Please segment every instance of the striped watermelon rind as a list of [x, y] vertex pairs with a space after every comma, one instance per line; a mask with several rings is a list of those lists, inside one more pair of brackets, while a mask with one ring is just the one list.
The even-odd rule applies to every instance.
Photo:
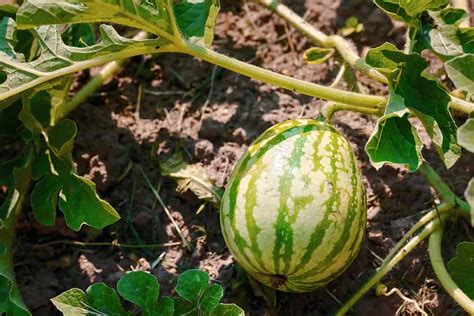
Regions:
[[349, 142], [333, 127], [311, 119], [301, 119], [282, 122], [270, 128], [254, 141], [235, 167], [223, 197], [221, 208], [221, 227], [226, 243], [238, 263], [259, 282], [279, 290], [290, 292], [307, 292], [322, 286], [333, 280], [347, 268], [357, 255], [364, 235], [366, 222], [366, 199], [361, 174]]

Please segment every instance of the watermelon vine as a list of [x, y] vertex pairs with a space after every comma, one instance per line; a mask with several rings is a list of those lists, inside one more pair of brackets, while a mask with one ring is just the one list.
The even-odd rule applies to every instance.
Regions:
[[[364, 234], [366, 215], [365, 193], [358, 166], [349, 144], [330, 123], [336, 111], [353, 111], [377, 117], [377, 124], [365, 148], [373, 167], [379, 168], [386, 164], [404, 165], [412, 172], [420, 171], [439, 195], [441, 203], [421, 218], [395, 246], [372, 277], [336, 313], [345, 314], [368, 291], [374, 288], [390, 270], [424, 239], [430, 238], [429, 250], [432, 266], [445, 289], [468, 313], [474, 313], [473, 296], [459, 283], [465, 252], [472, 249], [471, 245], [459, 247], [449, 273], [444, 264], [440, 247], [444, 223], [450, 218], [467, 218], [474, 227], [474, 179], [470, 184], [464, 197], [457, 197], [422, 156], [423, 145], [411, 118], [421, 122], [445, 166], [449, 169], [461, 155], [461, 147], [474, 152], [474, 97], [474, 30], [468, 26], [467, 11], [449, 5], [449, 0], [429, 1], [374, 0], [375, 4], [392, 18], [407, 25], [406, 46], [402, 51], [389, 42], [371, 49], [365, 57], [360, 57], [351, 43], [340, 35], [327, 35], [314, 28], [286, 6], [274, 0], [254, 0], [276, 13], [313, 41], [316, 46], [304, 55], [308, 63], [321, 63], [336, 57], [343, 65], [337, 80], [344, 78], [354, 90], [348, 91], [292, 78], [236, 59], [213, 50], [214, 25], [219, 9], [219, 0], [162, 0], [148, 1], [122, 0], [25, 0], [20, 7], [0, 4], [0, 136], [21, 147], [19, 156], [0, 162], [0, 186], [7, 188], [6, 199], [0, 206], [0, 295], [0, 314], [30, 315], [20, 296], [13, 273], [12, 254], [16, 222], [31, 187], [30, 204], [37, 221], [46, 226], [54, 225], [57, 209], [62, 212], [69, 227], [77, 231], [84, 225], [101, 229], [119, 220], [119, 214], [112, 206], [97, 195], [94, 183], [78, 175], [72, 159], [72, 149], [77, 130], [75, 123], [65, 118], [89, 96], [130, 57], [149, 54], [174, 53], [187, 54], [259, 81], [327, 101], [322, 110], [325, 123], [311, 119], [289, 121], [278, 124], [256, 139], [235, 168], [221, 203], [221, 227], [228, 246], [235, 258], [248, 273], [265, 285], [282, 291], [301, 292], [313, 290], [333, 280], [344, 271], [356, 256]], [[198, 308], [200, 314], [211, 315], [223, 314], [242, 315], [239, 308], [218, 303], [223, 292], [206, 280], [200, 286], [212, 302], [200, 309], [197, 298], [178, 292], [184, 299], [159, 301], [156, 280], [151, 280], [155, 294], [149, 303], [144, 293], [135, 301], [119, 290], [122, 297], [138, 306], [145, 315], [165, 310], [172, 316], [171, 305], [192, 306], [181, 314]], [[74, 289], [53, 301], [65, 314], [74, 309], [68, 295], [79, 296], [88, 304], [95, 299], [94, 291], [112, 294], [119, 314], [127, 314], [113, 289], [97, 285], [90, 288], [87, 293]], [[76, 72], [108, 63], [100, 74], [71, 99], [67, 98]], [[427, 63], [420, 53], [430, 50], [444, 65], [444, 71], [456, 90], [449, 92], [439, 77], [426, 75]], [[387, 85], [388, 96], [364, 94], [360, 84], [354, 80], [356, 71]], [[81, 38], [63, 38], [65, 24], [74, 29], [84, 28], [84, 24], [99, 23], [100, 40], [96, 40], [92, 29], [80, 29]], [[120, 35], [112, 24], [141, 30], [133, 39]], [[472, 116], [459, 129], [452, 117], [452, 111]], [[292, 244], [305, 242], [305, 247], [296, 252]], [[132, 274], [147, 281], [150, 277], [140, 274]]]

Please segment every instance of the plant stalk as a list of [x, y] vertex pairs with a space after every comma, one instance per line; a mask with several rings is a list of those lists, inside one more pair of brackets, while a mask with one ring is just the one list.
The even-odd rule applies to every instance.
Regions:
[[442, 203], [434, 209], [430, 211], [426, 214], [414, 225], [410, 229], [397, 243], [390, 251], [388, 255], [387, 255], [382, 263], [382, 266], [392, 259], [395, 254], [401, 249], [412, 236], [424, 226], [438, 216], [446, 213], [452, 210], [453, 206], [448, 203]]
[[318, 98], [365, 108], [379, 109], [385, 106], [387, 101], [385, 97], [367, 95], [346, 91], [304, 81], [276, 73], [235, 59], [216, 52], [210, 49], [187, 42], [183, 50], [183, 52], [232, 71], [279, 87]]
[[449, 105], [450, 107], [450, 109], [462, 112], [468, 114], [473, 113], [474, 111], [474, 104], [470, 102], [464, 100], [453, 96], [449, 96], [451, 97], [451, 101]]
[[440, 225], [440, 220], [442, 221], [447, 220], [448, 214], [444, 214], [428, 223], [418, 235], [414, 237], [407, 243], [389, 260], [380, 266], [376, 273], [338, 310], [336, 314], [340, 316], [348, 312], [353, 305], [364, 295], [378, 283], [386, 274], [410, 252], [425, 239], [433, 233]]
[[322, 114], [325, 118], [328, 123], [330, 122], [334, 114], [339, 111], [344, 110], [356, 112], [369, 115], [374, 115], [381, 116], [384, 112], [379, 109], [367, 108], [344, 104], [340, 103], [329, 102], [325, 105], [324, 105], [321, 111]]
[[469, 298], [456, 284], [452, 279], [447, 270], [445, 266], [442, 254], [441, 246], [443, 234], [443, 227], [438, 227], [431, 235], [429, 239], [429, 254], [431, 263], [434, 271], [440, 282], [443, 287], [454, 300], [470, 315], [474, 315], [474, 301]]

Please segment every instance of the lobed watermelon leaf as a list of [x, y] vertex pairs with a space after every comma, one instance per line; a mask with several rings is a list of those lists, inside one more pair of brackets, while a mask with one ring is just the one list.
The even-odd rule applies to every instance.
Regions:
[[[4, 79], [0, 83], [0, 109], [11, 103], [10, 99], [33, 88], [41, 90], [51, 87], [47, 83], [63, 76], [113, 60], [144, 54], [178, 50], [176, 46], [180, 46], [183, 39], [208, 47], [212, 44], [215, 21], [219, 8], [219, 0], [193, 1], [179, 1], [165, 0], [138, 2], [130, 0], [116, 2], [91, 0], [78, 1], [26, 0], [18, 10], [16, 22], [5, 16], [0, 29], [0, 65]], [[111, 25], [100, 25], [100, 42], [93, 45], [87, 45], [89, 40], [84, 40], [75, 46], [66, 45], [61, 37], [57, 24], [79, 24], [100, 22], [115, 23], [143, 30], [159, 36], [155, 39], [145, 40], [133, 40], [120, 36]], [[16, 42], [17, 29], [30, 29], [40, 46], [39, 59], [27, 63], [14, 52], [12, 43]], [[68, 44], [74, 43], [74, 39], [69, 38]]]
[[[21, 94], [34, 92], [47, 89], [57, 85], [54, 80], [62, 80], [62, 77], [79, 70], [102, 64], [115, 56], [122, 54], [130, 55], [159, 51], [164, 42], [158, 39], [137, 41], [125, 38], [119, 35], [112, 26], [103, 25], [99, 28], [101, 40], [98, 44], [85, 47], [70, 47], [63, 42], [58, 26], [48, 25], [35, 28], [30, 30], [38, 43], [40, 48], [39, 57], [31, 62], [25, 62], [21, 56], [11, 51], [3, 45], [3, 49], [0, 53], [0, 66], [6, 77], [0, 86], [0, 110], [10, 104], [7, 99], [16, 97]], [[16, 33], [16, 24], [14, 20], [5, 17], [1, 23], [7, 27], [6, 33], [11, 34], [9, 39], [0, 39], [0, 43], [7, 41], [12, 42]], [[19, 9], [18, 17], [23, 16]]]
[[[450, 114], [448, 107], [450, 97], [446, 91], [440, 87], [436, 81], [430, 80], [421, 75], [427, 67], [425, 60], [417, 53], [407, 55], [391, 44], [386, 43], [378, 47], [370, 50], [366, 57], [366, 63], [377, 69], [386, 76], [389, 81], [389, 99], [384, 116], [380, 118], [377, 125], [366, 146], [367, 151], [372, 162], [378, 167], [387, 162], [407, 165], [411, 171], [415, 171], [421, 163], [421, 143], [415, 129], [408, 119], [408, 114], [413, 114], [421, 121], [443, 161], [448, 168], [452, 166], [460, 156], [460, 148], [456, 140], [456, 125]], [[392, 127], [387, 129], [386, 126]]]

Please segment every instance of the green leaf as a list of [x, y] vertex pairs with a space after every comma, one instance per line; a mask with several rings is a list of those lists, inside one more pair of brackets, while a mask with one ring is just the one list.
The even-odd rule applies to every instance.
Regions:
[[0, 231], [2, 228], [2, 221], [7, 221], [9, 218], [21, 197], [26, 194], [29, 184], [29, 180], [31, 173], [30, 165], [34, 151], [31, 145], [27, 147], [27, 148], [25, 153], [11, 160], [3, 162], [0, 162], [0, 185], [5, 185], [8, 190], [6, 198], [0, 205]]
[[185, 300], [178, 297], [177, 298], [173, 298], [174, 310], [174, 315], [176, 316], [187, 315], [194, 316], [198, 316], [200, 311], [197, 306], [190, 303]]
[[65, 316], [88, 315], [107, 315], [116, 316], [129, 315], [123, 308], [119, 298], [115, 291], [103, 283], [95, 283], [89, 287], [85, 294], [82, 290], [75, 288], [71, 289], [51, 299], [56, 308], [62, 312]]
[[377, 6], [378, 6], [390, 16], [394, 19], [404, 22], [414, 27], [418, 27], [419, 15], [422, 13], [429, 10], [438, 10], [446, 6], [449, 2], [449, 0], [374, 0]]
[[156, 311], [158, 315], [163, 316], [173, 316], [175, 312], [174, 305], [174, 301], [172, 298], [168, 297], [162, 297], [160, 301], [157, 306], [157, 310]]
[[43, 126], [36, 116], [32, 113], [31, 101], [33, 101], [29, 98], [25, 97], [22, 100], [23, 106], [21, 111], [19, 115], [19, 118], [23, 124], [27, 129], [33, 133], [40, 134], [43, 130]]
[[398, 21], [404, 22], [410, 25], [415, 25], [416, 27], [416, 19], [415, 19], [408, 14], [404, 8], [400, 6], [400, 0], [374, 0], [374, 2], [378, 7], [392, 18]]
[[413, 17], [425, 11], [432, 10], [438, 10], [448, 5], [450, 0], [400, 0], [400, 6], [405, 9], [408, 14]]
[[178, 25], [183, 37], [195, 43], [208, 47], [210, 47], [212, 43], [214, 35], [214, 28], [216, 19], [219, 9], [219, 0], [204, 0], [202, 1], [180, 1], [174, 5], [174, 12]]
[[24, 304], [21, 299], [20, 293], [17, 287], [11, 285], [15, 282], [3, 274], [2, 259], [0, 255], [0, 314], [20, 316], [31, 315]]
[[67, 175], [61, 175], [62, 190], [60, 193], [59, 207], [63, 213], [67, 224], [73, 230], [78, 231], [83, 224], [101, 229], [115, 222], [120, 219], [119, 215], [109, 203], [99, 198], [96, 192], [94, 183], [88, 179], [72, 174]]
[[334, 54], [335, 50], [332, 48], [327, 48], [313, 47], [307, 50], [306, 50], [303, 57], [305, 62], [309, 64], [321, 64], [325, 62]]
[[458, 32], [459, 37], [463, 47], [463, 51], [466, 53], [474, 53], [474, 27], [469, 27], [471, 28], [460, 28]]
[[395, 47], [392, 43], [385, 43], [380, 46], [369, 50], [365, 58], [366, 63], [377, 69], [387, 77], [392, 80], [395, 73], [406, 60], [406, 55]]
[[[51, 0], [26, 0], [19, 9], [17, 15], [18, 29], [30, 29], [39, 46], [39, 57], [30, 62], [25, 62], [12, 52], [0, 54], [1, 75], [5, 80], [0, 85], [0, 102], [3, 107], [11, 103], [11, 99], [32, 89], [39, 91], [49, 88], [58, 80], [75, 72], [111, 61], [137, 55], [171, 51], [180, 51], [179, 47], [183, 46], [183, 37], [194, 43], [210, 46], [212, 41], [216, 16], [219, 8], [219, 0], [187, 1], [157, 0], [153, 1], [137, 1], [133, 0], [119, 1], [75, 0], [71, 1]], [[101, 22], [119, 24], [146, 31], [159, 37], [154, 39], [137, 41], [125, 38], [119, 35], [111, 25], [101, 25], [99, 29], [101, 41], [93, 45], [79, 47], [66, 45], [62, 39], [57, 24], [80, 24]], [[16, 24], [11, 19], [5, 22], [6, 34], [14, 34]], [[4, 36], [3, 41], [0, 37], [0, 44], [7, 48], [12, 38]], [[176, 9], [177, 17], [173, 14]]]
[[473, 275], [474, 267], [474, 243], [470, 242], [462, 242], [457, 245], [457, 255], [448, 262], [448, 269], [451, 276], [454, 281], [463, 291], [469, 297], [474, 300], [474, 273]]
[[74, 168], [72, 156], [72, 149], [74, 144], [74, 140], [77, 133], [77, 127], [74, 121], [67, 119], [60, 122], [56, 125], [51, 128], [48, 132], [48, 146], [52, 152], [66, 167], [69, 172]]
[[467, 12], [465, 10], [456, 8], [446, 8], [439, 11], [433, 11], [429, 12], [430, 16], [439, 24], [457, 25], [467, 18], [468, 16]]
[[467, 29], [458, 26], [467, 15], [465, 11], [460, 9], [446, 8], [439, 11], [428, 11], [430, 19], [422, 19], [417, 27], [415, 26], [410, 29], [410, 37], [412, 40], [412, 51], [420, 53], [426, 48], [430, 49], [438, 55], [442, 55], [441, 58], [446, 60], [456, 56], [471, 52], [472, 48], [470, 43], [474, 40], [473, 33]]
[[[62, 80], [64, 75], [107, 62], [118, 54], [130, 56], [146, 52], [159, 51], [159, 47], [167, 44], [161, 39], [145, 40], [137, 41], [125, 38], [119, 35], [112, 26], [101, 25], [99, 29], [101, 41], [95, 45], [78, 48], [65, 45], [61, 37], [58, 26], [49, 25], [31, 29], [32, 33], [39, 45], [40, 56], [33, 61], [25, 62], [17, 56], [0, 52], [0, 67], [6, 78], [0, 85], [0, 102], [12, 98], [34, 87], [37, 91], [55, 86]], [[18, 13], [18, 21], [28, 19], [29, 15], [25, 11], [32, 10], [38, 14], [33, 14], [34, 19], [32, 23], [36, 22], [40, 24], [49, 22], [54, 23], [60, 22], [59, 18], [53, 14], [48, 18], [36, 20], [44, 14], [48, 15], [46, 8], [51, 8], [50, 14], [55, 12], [56, 6], [64, 5], [57, 13], [62, 15], [67, 7], [85, 7], [79, 3], [75, 4], [57, 1], [28, 1], [23, 4]], [[8, 33], [15, 33], [15, 22], [10, 19], [8, 25]], [[93, 13], [98, 16], [97, 12], [110, 12], [105, 7]], [[21, 25], [26, 28], [37, 25]], [[66, 72], [60, 70], [65, 68], [71, 69]], [[2, 37], [0, 43], [3, 44]]]
[[474, 118], [470, 118], [458, 129], [457, 133], [457, 137], [459, 144], [467, 150], [473, 153], [474, 153]]
[[204, 312], [206, 314], [211, 314], [218, 305], [223, 295], [223, 290], [221, 286], [216, 284], [214, 284], [205, 290], [202, 296], [200, 303], [201, 308]]
[[202, 271], [196, 269], [192, 269], [184, 272], [179, 276], [176, 288], [176, 291], [180, 297], [181, 297], [192, 304], [197, 306], [201, 297], [208, 287], [209, 279], [208, 274]]
[[452, 59], [445, 63], [446, 72], [457, 88], [467, 92], [467, 98], [470, 99], [474, 96], [474, 54], [467, 54]]
[[63, 120], [43, 133], [48, 149], [34, 161], [32, 174], [35, 180], [39, 180], [32, 192], [31, 205], [37, 220], [41, 223], [48, 226], [54, 225], [56, 216], [56, 210], [59, 195], [59, 208], [63, 212], [67, 225], [74, 230], [79, 230], [83, 224], [98, 228], [102, 228], [117, 221], [120, 217], [113, 207], [107, 202], [99, 198], [96, 192], [95, 185], [92, 181], [75, 174], [72, 156], [72, 149], [77, 128], [74, 122], [70, 120]]
[[197, 164], [189, 165], [183, 158], [179, 152], [164, 161], [159, 162], [161, 175], [174, 179], [177, 183], [177, 191], [183, 193], [189, 190], [193, 192], [198, 198], [212, 203], [216, 207], [220, 206], [219, 205], [222, 194], [221, 189], [215, 186], [209, 178], [205, 169], [201, 165]]
[[35, 180], [40, 180], [43, 176], [50, 175], [58, 175], [57, 171], [54, 168], [49, 150], [47, 150], [43, 153], [36, 157], [32, 164], [32, 178]]
[[15, 27], [15, 21], [8, 17], [2, 17], [0, 25], [0, 52], [3, 53], [12, 58], [21, 60], [25, 58], [23, 55], [16, 53], [14, 47], [18, 44], [17, 33]]
[[103, 283], [95, 283], [88, 288], [86, 292], [88, 297], [90, 306], [94, 309], [106, 315], [127, 315], [123, 308], [121, 304], [120, 300], [115, 290], [109, 287]]
[[135, 304], [139, 307], [144, 315], [153, 315], [157, 308], [157, 304], [158, 300], [160, 287], [155, 276], [142, 271], [135, 271], [128, 273], [121, 278], [117, 284], [117, 291], [124, 299]]
[[386, 163], [393, 163], [405, 165], [411, 171], [417, 170], [422, 161], [421, 151], [422, 145], [421, 141], [415, 129], [409, 122], [407, 113], [401, 116], [397, 113], [386, 115], [379, 119], [372, 135], [367, 143], [365, 148], [372, 164], [377, 169], [381, 167]]
[[95, 34], [95, 30], [93, 25], [85, 23], [83, 24], [75, 24], [69, 25], [66, 29], [61, 35], [65, 44], [69, 46], [82, 47], [90, 46], [96, 43]]
[[59, 177], [53, 175], [49, 175], [44, 177], [38, 182], [36, 184], [31, 194], [31, 204], [34, 214], [36, 220], [40, 223], [46, 226], [54, 226], [56, 217], [56, 211], [58, 199], [59, 194], [62, 186]]
[[55, 306], [59, 310], [66, 316], [87, 315], [90, 310], [89, 306], [89, 302], [86, 294], [82, 290], [75, 288], [73, 288], [51, 299], [51, 301]]
[[19, 119], [19, 114], [22, 108], [22, 103], [18, 101], [9, 107], [0, 111], [0, 136], [12, 138], [19, 138], [19, 134], [21, 129], [23, 125]]
[[[407, 55], [397, 49], [394, 45], [386, 43], [369, 51], [366, 58], [366, 62], [380, 71], [389, 79], [389, 88], [390, 96], [385, 115], [380, 119], [376, 129], [369, 140], [370, 145], [366, 146], [369, 156], [378, 153], [375, 157], [371, 157], [371, 161], [377, 162], [387, 161], [409, 165], [411, 170], [419, 165], [419, 160], [414, 158], [419, 156], [419, 140], [415, 129], [410, 127], [410, 121], [401, 119], [406, 110], [418, 117], [423, 124], [435, 147], [447, 167], [451, 167], [460, 156], [460, 148], [456, 140], [456, 126], [447, 107], [451, 97], [440, 87], [437, 82], [423, 77], [423, 72], [428, 66], [421, 56], [416, 53]], [[401, 132], [399, 141], [397, 135], [386, 130], [387, 124]], [[379, 150], [380, 144], [386, 144], [385, 154]], [[400, 112], [397, 118], [386, 116], [395, 112]], [[397, 147], [388, 149], [390, 143]], [[410, 150], [406, 153], [402, 153], [403, 150]], [[384, 127], [385, 131], [377, 130]]]
[[163, 1], [158, 0], [153, 4], [148, 1], [117, 1], [75, 0], [71, 1], [51, 0], [27, 0], [21, 6], [17, 14], [17, 22], [20, 28], [31, 28], [43, 25], [50, 24], [87, 23], [108, 22], [125, 25], [157, 34], [171, 32], [166, 12], [157, 8], [157, 3], [163, 5]]
[[244, 316], [245, 314], [244, 310], [238, 306], [234, 304], [219, 304], [214, 311], [212, 315], [219, 316]]
[[436, 28], [432, 29], [429, 33], [430, 44], [432, 48], [436, 53], [447, 56], [457, 56], [463, 54], [462, 44], [458, 36], [458, 27], [454, 25], [441, 25]]

